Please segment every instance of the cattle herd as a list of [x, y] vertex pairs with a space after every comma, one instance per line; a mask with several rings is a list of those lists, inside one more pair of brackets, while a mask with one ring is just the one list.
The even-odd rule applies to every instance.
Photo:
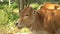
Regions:
[[20, 18], [17, 20], [16, 25], [18, 28], [26, 27], [30, 29], [34, 34], [60, 34], [56, 32], [59, 31], [60, 33], [59, 29], [60, 31], [60, 4], [47, 3], [46, 3], [42, 5], [39, 10], [33, 10], [31, 6], [30, 8], [29, 6], [24, 8], [21, 12], [20, 14]]

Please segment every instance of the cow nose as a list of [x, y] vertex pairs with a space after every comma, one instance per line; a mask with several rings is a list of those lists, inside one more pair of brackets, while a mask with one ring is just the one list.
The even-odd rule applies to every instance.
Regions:
[[15, 27], [16, 25], [19, 29], [23, 28], [23, 24], [22, 26], [21, 24], [17, 22], [16, 24], [15, 22]]
[[18, 24], [19, 23], [15, 23], [16, 27]]

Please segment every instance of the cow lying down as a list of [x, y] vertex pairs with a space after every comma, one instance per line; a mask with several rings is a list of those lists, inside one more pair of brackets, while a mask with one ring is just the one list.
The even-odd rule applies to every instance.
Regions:
[[[60, 32], [60, 10], [59, 9], [57, 10], [58, 7], [56, 4], [52, 4], [52, 5], [54, 5], [54, 6], [52, 6], [54, 9], [51, 9], [51, 4], [50, 4], [50, 9], [45, 7], [44, 5], [46, 5], [47, 6], [48, 4], [44, 4], [40, 9], [36, 11], [32, 9], [32, 7], [27, 7], [23, 9], [20, 14], [20, 17], [19, 20], [17, 20], [16, 25], [17, 27], [22, 28], [22, 27], [26, 27], [29, 28], [34, 34], [60, 34], [59, 32]], [[54, 7], [54, 6], [56, 6]], [[49, 7], [49, 6], [48, 7]], [[56, 7], [57, 7], [57, 8]]]

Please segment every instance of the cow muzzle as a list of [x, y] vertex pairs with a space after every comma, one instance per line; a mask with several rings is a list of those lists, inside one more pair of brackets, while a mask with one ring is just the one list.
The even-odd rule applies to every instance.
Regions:
[[16, 22], [15, 25], [16, 26], [20, 29], [23, 28], [23, 25], [19, 24], [21, 23]]

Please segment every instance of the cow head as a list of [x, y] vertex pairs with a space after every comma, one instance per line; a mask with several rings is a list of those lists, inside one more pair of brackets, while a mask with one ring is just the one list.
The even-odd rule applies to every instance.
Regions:
[[16, 25], [17, 26], [20, 28], [24, 27], [28, 27], [34, 23], [35, 19], [36, 10], [35, 12], [32, 8], [33, 7], [27, 7], [23, 9], [20, 14], [20, 18], [17, 20]]

